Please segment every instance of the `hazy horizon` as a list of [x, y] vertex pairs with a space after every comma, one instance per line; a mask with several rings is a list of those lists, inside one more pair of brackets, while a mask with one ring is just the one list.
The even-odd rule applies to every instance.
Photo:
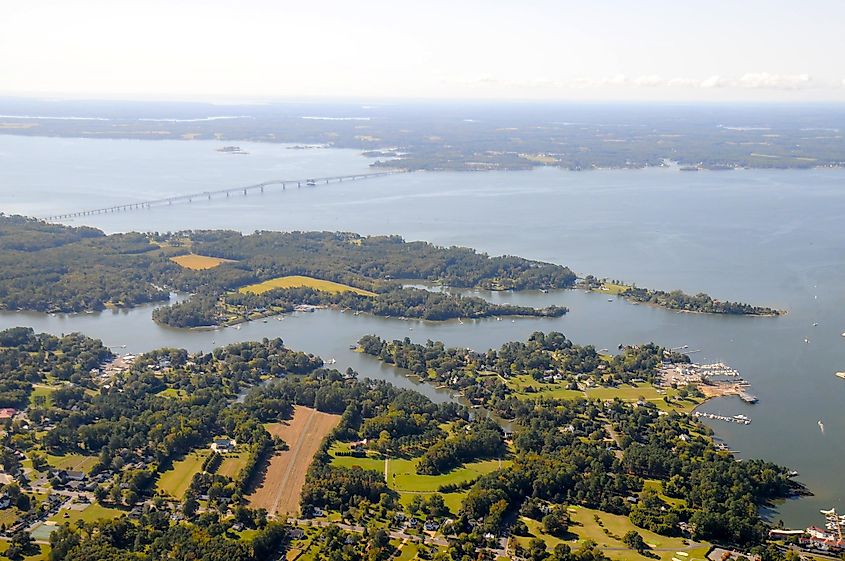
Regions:
[[613, 1], [585, 3], [542, 0], [517, 4], [498, 0], [451, 3], [439, 0], [412, 7], [376, 0], [353, 4], [332, 0], [304, 4], [255, 0], [236, 4], [219, 0], [172, 3], [156, 0], [140, 4], [86, 0], [70, 3], [48, 0], [7, 6], [0, 27], [0, 95], [33, 98], [247, 102], [302, 100], [503, 100], [650, 102], [788, 102], [845, 101], [845, 70], [833, 63], [845, 48], [840, 22], [845, 20], [845, 4], [831, 0], [812, 0], [803, 4], [799, 14], [790, 2], [714, 0], [703, 7], [666, 0], [645, 0], [635, 5]]

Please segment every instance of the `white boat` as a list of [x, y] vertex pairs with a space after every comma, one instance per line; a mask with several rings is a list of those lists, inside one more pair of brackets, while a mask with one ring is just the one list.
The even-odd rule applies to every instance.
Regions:
[[835, 377], [836, 376], [840, 378], [845, 379], [845, 371], [839, 371], [835, 373]]

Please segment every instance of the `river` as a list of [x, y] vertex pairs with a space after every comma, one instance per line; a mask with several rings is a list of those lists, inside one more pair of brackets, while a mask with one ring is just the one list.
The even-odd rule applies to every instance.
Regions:
[[[752, 170], [725, 172], [684, 172], [662, 169], [574, 172], [546, 169], [527, 172], [417, 173], [297, 190], [268, 189], [262, 194], [86, 218], [83, 223], [111, 231], [205, 228], [354, 231], [364, 234], [396, 234], [446, 245], [468, 245], [493, 254], [512, 254], [570, 265], [576, 272], [620, 279], [655, 288], [708, 292], [715, 297], [786, 309], [789, 314], [778, 318], [753, 318], [677, 313], [577, 291], [478, 294], [494, 301], [538, 306], [567, 305], [571, 312], [562, 318], [432, 323], [358, 316], [332, 311], [296, 314], [214, 331], [183, 331], [159, 327], [149, 320], [152, 307], [71, 316], [0, 312], [0, 327], [23, 325], [54, 333], [81, 331], [126, 351], [139, 352], [164, 345], [203, 351], [233, 341], [280, 336], [292, 347], [336, 359], [339, 370], [350, 366], [365, 376], [387, 379], [440, 400], [449, 397], [349, 349], [362, 334], [440, 340], [481, 350], [543, 330], [559, 330], [578, 343], [613, 349], [619, 344], [654, 341], [669, 346], [689, 345], [695, 361], [725, 361], [739, 370], [761, 402], [752, 406], [730, 397], [709, 402], [702, 409], [729, 415], [743, 413], [754, 420], [748, 427], [708, 420], [718, 435], [742, 456], [766, 458], [797, 470], [816, 496], [784, 502], [773, 516], [799, 528], [819, 521], [818, 508], [845, 507], [845, 482], [835, 466], [845, 457], [845, 382], [832, 374], [845, 368], [845, 288], [845, 227], [845, 170]], [[281, 145], [238, 143], [248, 155], [222, 154], [216, 142], [61, 139], [0, 136], [0, 211], [40, 216], [164, 196], [249, 184], [275, 178], [295, 178], [367, 171], [370, 161], [352, 150], [291, 150]]]

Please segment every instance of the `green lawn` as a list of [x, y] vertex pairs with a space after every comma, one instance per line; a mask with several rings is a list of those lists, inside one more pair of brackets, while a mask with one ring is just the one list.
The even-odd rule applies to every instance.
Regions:
[[44, 407], [50, 407], [52, 404], [51, 397], [55, 388], [41, 385], [34, 385], [29, 400], [30, 406], [35, 406], [36, 400], [39, 398], [44, 398]]
[[100, 519], [111, 519], [119, 517], [124, 513], [120, 510], [104, 507], [96, 503], [93, 503], [82, 510], [62, 509], [48, 520], [53, 521], [60, 525], [69, 522], [72, 526], [78, 520], [82, 520], [85, 522], [93, 522]]
[[393, 559], [396, 561], [409, 561], [415, 558], [419, 548], [418, 544], [414, 543], [408, 543], [402, 547], [400, 553]]
[[160, 475], [156, 488], [173, 497], [181, 500], [191, 483], [193, 476], [201, 470], [202, 464], [209, 453], [208, 449], [191, 453], [181, 460], [174, 462], [173, 467]]
[[[672, 388], [660, 389], [648, 383], [640, 383], [635, 386], [625, 384], [615, 388], [597, 388], [591, 389], [586, 392], [589, 398], [602, 400], [618, 398], [628, 402], [636, 402], [641, 398], [656, 405], [661, 410], [667, 411], [691, 412], [702, 400], [678, 398], [678, 390]], [[667, 403], [663, 397], [668, 397], [671, 402]]]
[[248, 458], [248, 452], [241, 452], [236, 454], [231, 453], [225, 454], [222, 462], [216, 473], [219, 475], [235, 479], [239, 474], [245, 465]]
[[600, 288], [595, 291], [599, 292], [616, 295], [620, 294], [632, 287], [624, 284], [619, 284], [608, 282], [604, 282]]
[[18, 509], [14, 507], [0, 510], [0, 525], [8, 527], [14, 523], [18, 519], [19, 513]]
[[[676, 551], [682, 551], [688, 554], [684, 561], [703, 561], [711, 545], [703, 543], [693, 547], [683, 539], [661, 536], [633, 525], [626, 516], [609, 514], [597, 510], [580, 507], [569, 507], [571, 540], [562, 540], [543, 533], [540, 523], [531, 519], [523, 518], [533, 536], [516, 538], [525, 546], [532, 537], [539, 537], [545, 541], [549, 550], [559, 543], [568, 543], [573, 549], [586, 540], [593, 540], [612, 559], [618, 561], [647, 561], [647, 558], [628, 548], [620, 541], [623, 535], [632, 529], [640, 533], [645, 541], [661, 561], [671, 561], [672, 557], [678, 557]], [[601, 525], [594, 519], [598, 515]]]
[[[468, 463], [445, 474], [432, 476], [416, 474], [416, 468], [420, 458], [404, 459], [389, 459], [388, 466], [388, 487], [400, 493], [400, 501], [407, 505], [415, 494], [433, 494], [441, 485], [457, 484], [476, 479], [481, 476], [511, 464], [510, 460], [486, 460]], [[343, 443], [335, 443], [329, 451], [333, 465], [346, 467], [357, 466], [384, 474], [385, 464], [384, 459], [372, 457], [335, 456], [338, 451], [348, 450], [348, 445]], [[465, 492], [443, 493], [445, 503], [453, 512], [457, 512]]]
[[[528, 375], [523, 374], [509, 378], [505, 382], [513, 391], [517, 393], [517, 397], [521, 399], [534, 399], [543, 398], [564, 400], [581, 398], [585, 397], [584, 391], [568, 389], [569, 383], [550, 383], [538, 382]], [[530, 388], [534, 391], [525, 391]]]
[[662, 482], [658, 480], [648, 479], [644, 481], [644, 490], [654, 490], [660, 498], [667, 503], [674, 506], [685, 506], [685, 501], [682, 499], [673, 498], [669, 497], [663, 493], [663, 489]]
[[78, 454], [67, 454], [62, 456], [48, 455], [47, 456], [47, 463], [51, 466], [58, 469], [73, 471], [81, 471], [88, 474], [99, 459], [95, 456], [86, 456]]
[[164, 389], [166, 390], [159, 391], [157, 395], [181, 400], [187, 398], [187, 393], [184, 389], [169, 388]]

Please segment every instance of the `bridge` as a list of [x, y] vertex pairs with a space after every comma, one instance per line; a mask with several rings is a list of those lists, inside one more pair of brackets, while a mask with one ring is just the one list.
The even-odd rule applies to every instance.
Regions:
[[289, 180], [277, 179], [242, 187], [230, 188], [169, 197], [135, 202], [88, 210], [78, 211], [44, 217], [45, 221], [60, 221], [80, 217], [151, 208], [157, 206], [167, 206], [180, 203], [190, 203], [196, 200], [211, 200], [216, 197], [223, 197], [228, 198], [235, 194], [245, 196], [252, 192], [264, 193], [265, 188], [279, 186], [284, 190], [288, 187], [311, 187], [347, 181], [358, 181], [404, 172], [399, 170], [390, 171], [365, 173], [360, 174]]

